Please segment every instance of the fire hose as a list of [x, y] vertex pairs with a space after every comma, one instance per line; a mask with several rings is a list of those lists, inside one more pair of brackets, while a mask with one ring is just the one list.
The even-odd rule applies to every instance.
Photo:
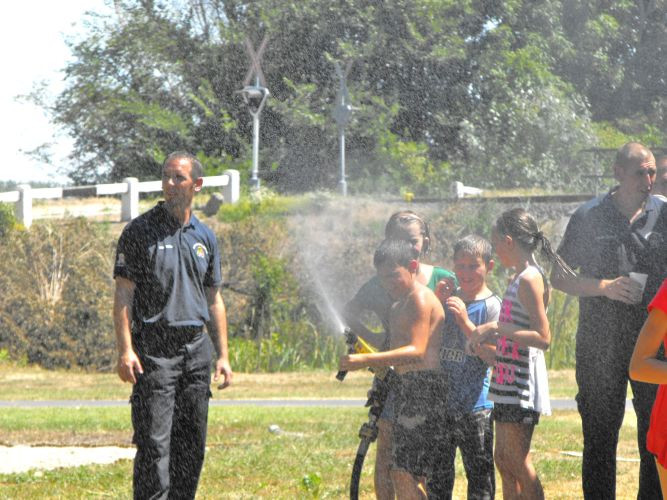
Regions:
[[[368, 397], [365, 407], [369, 407], [368, 420], [360, 427], [359, 434], [360, 440], [352, 470], [350, 485], [350, 500], [358, 500], [361, 473], [366, 455], [370, 445], [377, 439], [378, 433], [377, 422], [382, 412], [391, 388], [397, 381], [397, 376], [392, 368], [383, 368], [371, 370], [374, 374], [373, 384], [368, 393]], [[362, 353], [375, 352], [375, 349], [351, 332], [350, 328], [345, 328], [345, 335], [349, 353]], [[339, 371], [335, 377], [340, 381], [344, 380], [347, 371]]]

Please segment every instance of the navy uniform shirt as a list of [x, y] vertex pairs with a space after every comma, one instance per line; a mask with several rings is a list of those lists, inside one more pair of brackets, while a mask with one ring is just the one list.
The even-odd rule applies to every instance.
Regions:
[[571, 217], [557, 253], [574, 269], [579, 269], [582, 276], [597, 279], [615, 279], [632, 271], [649, 274], [642, 303], [637, 305], [629, 305], [600, 296], [590, 297], [580, 297], [579, 334], [607, 334], [614, 331], [624, 332], [625, 336], [635, 339], [646, 316], [646, 306], [667, 274], [667, 253], [664, 246], [667, 241], [667, 222], [666, 203], [654, 196], [650, 196], [646, 203], [644, 213], [631, 224], [627, 218], [618, 211], [612, 199], [612, 192], [592, 200], [579, 207]]
[[132, 312], [133, 326], [141, 329], [157, 324], [171, 327], [202, 326], [209, 320], [208, 306], [205, 288], [221, 286], [220, 257], [215, 234], [192, 214], [188, 225], [182, 226], [164, 207], [163, 201], [151, 210], [131, 221], [122, 232], [118, 244], [113, 275], [128, 279], [136, 284]]

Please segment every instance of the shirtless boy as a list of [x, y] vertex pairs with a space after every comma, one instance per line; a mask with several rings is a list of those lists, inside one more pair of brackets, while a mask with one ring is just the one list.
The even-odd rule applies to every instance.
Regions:
[[434, 455], [438, 450], [437, 442], [444, 436], [443, 409], [447, 393], [447, 377], [441, 369], [439, 355], [442, 341], [441, 328], [445, 317], [442, 305], [433, 292], [416, 280], [417, 263], [411, 243], [399, 240], [384, 240], [375, 253], [374, 262], [380, 282], [394, 300], [389, 319], [390, 350], [371, 354], [354, 354], [343, 356], [340, 361], [340, 370], [394, 366], [400, 377], [400, 386], [397, 390], [393, 445], [394, 465], [391, 475], [397, 497], [403, 499], [424, 499], [424, 494], [419, 485], [424, 478], [430, 476]]

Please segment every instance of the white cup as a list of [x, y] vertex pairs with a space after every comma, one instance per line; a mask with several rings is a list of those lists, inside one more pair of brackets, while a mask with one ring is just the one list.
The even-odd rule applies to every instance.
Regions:
[[641, 290], [638, 294], [636, 301], [637, 303], [641, 302], [648, 275], [644, 273], [629, 272], [630, 279], [639, 284], [641, 288]]

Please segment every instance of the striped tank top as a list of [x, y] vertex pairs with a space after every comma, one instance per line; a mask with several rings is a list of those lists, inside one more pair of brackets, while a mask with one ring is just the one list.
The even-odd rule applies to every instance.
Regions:
[[[550, 414], [550, 407], [546, 365], [543, 351], [535, 347], [526, 346], [502, 336], [496, 340], [496, 359], [489, 391], [489, 399], [496, 403], [518, 405], [523, 408], [533, 410], [546, 415]], [[529, 316], [518, 295], [520, 282], [526, 276], [533, 273], [541, 274], [539, 269], [534, 266], [528, 266], [510, 283], [503, 298], [498, 322], [508, 324], [527, 330], [531, 329]]]

